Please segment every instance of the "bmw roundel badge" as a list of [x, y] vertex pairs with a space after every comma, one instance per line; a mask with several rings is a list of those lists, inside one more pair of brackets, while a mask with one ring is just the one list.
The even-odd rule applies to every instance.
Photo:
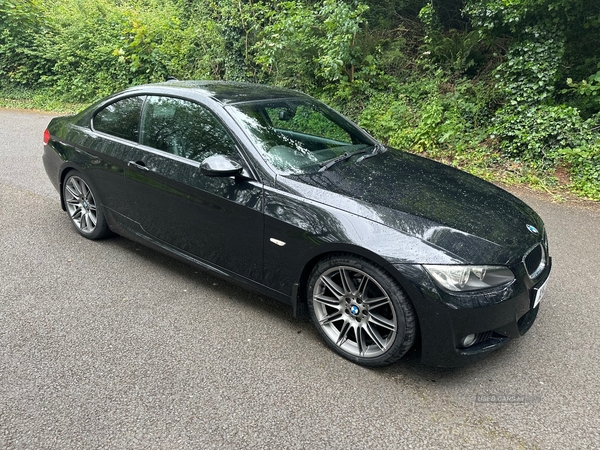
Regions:
[[534, 234], [538, 234], [539, 232], [537, 228], [529, 224], [526, 224], [527, 229], [532, 233]]

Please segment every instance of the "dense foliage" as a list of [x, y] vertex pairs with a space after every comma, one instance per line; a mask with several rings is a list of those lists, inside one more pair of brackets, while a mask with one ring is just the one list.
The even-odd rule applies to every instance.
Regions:
[[86, 102], [130, 85], [163, 80], [170, 75], [178, 78], [245, 80], [280, 85], [306, 91], [338, 107], [382, 140], [395, 146], [427, 154], [480, 173], [497, 163], [508, 169], [506, 178], [534, 180], [540, 173], [551, 174], [558, 168], [570, 171], [571, 187], [585, 196], [600, 199], [600, 2], [583, 0], [292, 0], [0, 0], [0, 88], [4, 97], [26, 92], [67, 102]]

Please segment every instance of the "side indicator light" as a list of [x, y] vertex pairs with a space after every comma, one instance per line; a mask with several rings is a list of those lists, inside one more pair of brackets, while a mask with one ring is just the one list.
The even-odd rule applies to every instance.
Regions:
[[286, 242], [284, 242], [280, 240], [274, 238], [270, 238], [270, 242], [274, 243], [274, 244], [279, 246], [282, 247], [286, 245]]

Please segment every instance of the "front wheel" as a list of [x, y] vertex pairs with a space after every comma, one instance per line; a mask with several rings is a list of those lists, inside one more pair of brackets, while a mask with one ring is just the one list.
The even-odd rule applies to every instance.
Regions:
[[64, 180], [63, 187], [63, 197], [69, 217], [78, 232], [83, 236], [89, 239], [94, 240], [103, 238], [109, 233], [109, 229], [101, 207], [97, 201], [97, 197], [91, 187], [91, 183], [84, 178], [83, 174], [76, 171], [71, 171]]
[[391, 276], [373, 263], [360, 258], [335, 256], [324, 259], [313, 270], [308, 280], [307, 299], [309, 311], [313, 322], [329, 347], [342, 356], [358, 364], [369, 366], [381, 366], [390, 364], [399, 359], [409, 350], [415, 341], [416, 331], [416, 321], [414, 309], [403, 290]]

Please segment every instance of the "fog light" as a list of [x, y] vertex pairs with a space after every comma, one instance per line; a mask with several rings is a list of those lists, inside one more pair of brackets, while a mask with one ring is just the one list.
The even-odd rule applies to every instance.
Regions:
[[471, 346], [475, 343], [476, 339], [476, 335], [474, 334], [469, 334], [461, 339], [460, 342], [460, 346], [464, 348], [467, 348]]

